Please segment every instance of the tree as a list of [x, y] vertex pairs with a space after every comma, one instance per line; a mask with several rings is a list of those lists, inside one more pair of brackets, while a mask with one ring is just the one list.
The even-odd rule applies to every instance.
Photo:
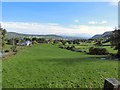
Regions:
[[80, 43], [79, 39], [75, 39], [77, 40], [73, 40], [73, 44], [80, 44], [79, 41]]
[[33, 36], [32, 41], [37, 41], [37, 39], [38, 38], [34, 37]]
[[95, 45], [100, 46], [102, 45], [102, 42], [101, 41], [97, 41]]
[[31, 41], [31, 38], [27, 37], [25, 37], [24, 40], [27, 41], [27, 40]]
[[4, 29], [0, 27], [0, 30], [2, 33], [1, 32], [2, 36], [2, 48], [4, 45], [4, 41], [6, 33], [6, 29]]
[[105, 49], [107, 48], [98, 48], [90, 47], [89, 50], [89, 54], [94, 55], [107, 55], [108, 53], [109, 52]]
[[112, 45], [115, 46], [115, 47], [118, 51], [117, 55], [118, 53], [118, 57], [120, 57], [120, 29], [117, 30], [116, 28], [114, 32], [113, 30], [113, 34], [111, 36], [110, 40]]
[[37, 42], [40, 43], [47, 43], [46, 39], [44, 38], [38, 38]]
[[72, 44], [72, 40], [68, 40], [68, 42], [67, 40], [68, 44]]
[[66, 43], [66, 41], [65, 40], [61, 40], [61, 42], [64, 46]]
[[13, 44], [13, 40], [11, 39], [6, 39], [7, 43], [5, 44], [12, 45]]

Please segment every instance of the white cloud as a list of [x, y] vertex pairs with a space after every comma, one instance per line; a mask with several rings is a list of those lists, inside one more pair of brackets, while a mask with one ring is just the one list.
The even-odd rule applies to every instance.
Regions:
[[105, 24], [109, 22], [106, 21], [101, 21], [100, 24]]
[[[88, 35], [101, 34], [105, 32], [106, 31], [112, 31], [113, 29], [113, 27], [109, 26], [98, 26], [94, 25], [96, 26], [86, 25], [69, 25], [69, 27], [64, 27], [58, 24], [54, 23], [33, 23], [17, 22], [2, 22], [2, 27], [6, 29], [7, 31], [12, 32], [24, 33], [29, 34], [40, 34], [38, 35], [44, 34], [42, 35], [50, 34], [65, 35], [82, 35], [80, 34], [84, 35]], [[105, 23], [104, 21], [103, 23]]]
[[54, 23], [48, 23], [48, 25], [53, 26], [58, 26], [60, 24]]
[[97, 24], [99, 22], [94, 21], [90, 21], [87, 23], [92, 24]]
[[111, 0], [107, 2], [110, 2], [110, 5], [113, 6], [118, 6], [118, 4], [120, 0]]
[[76, 20], [73, 21], [77, 23], [80, 21], [76, 19]]
[[102, 24], [107, 24], [108, 22], [104, 20], [105, 21], [90, 21], [87, 23], [92, 24], [99, 24], [97, 25]]

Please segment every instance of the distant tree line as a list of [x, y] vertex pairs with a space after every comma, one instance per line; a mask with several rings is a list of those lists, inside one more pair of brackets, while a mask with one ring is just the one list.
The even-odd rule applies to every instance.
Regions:
[[[85, 42], [89, 43], [93, 42], [97, 43], [95, 45], [101, 46], [103, 44], [101, 43], [111, 42], [112, 46], [116, 47], [114, 48], [118, 50], [117, 55], [119, 58], [120, 56], [120, 29], [117, 30], [116, 28], [112, 33], [111, 37], [108, 39], [82, 39], [68, 40], [60, 39], [62, 40], [52, 39], [38, 38], [35, 37], [31, 38], [26, 37], [24, 38], [13, 38], [9, 39], [5, 38], [6, 33], [6, 29], [0, 28], [0, 30], [2, 33], [2, 46], [6, 45], [4, 44], [7, 43], [5, 44], [13, 45], [13, 40], [14, 42], [14, 44], [17, 45], [17, 43], [21, 43], [27, 40], [30, 40], [33, 44], [36, 43], [34, 44], [39, 43], [50, 43], [57, 44], [61, 43], [62, 45], [60, 46], [61, 48], [65, 46], [66, 44], [70, 44], [74, 46], [70, 46], [66, 47], [66, 49], [71, 50], [75, 50], [74, 44], [80, 44], [81, 42]], [[107, 54], [107, 51], [105, 49], [101, 49], [91, 48], [88, 50], [92, 53], [93, 52], [94, 54], [96, 50], [97, 55], [98, 53], [97, 51], [101, 52], [99, 53]]]
[[37, 43], [48, 43], [48, 40], [47, 40], [43, 38], [35, 38], [37, 37], [30, 38], [27, 37], [23, 38], [19, 39], [21, 38], [16, 38], [4, 39], [6, 40], [6, 44], [11, 45], [13, 45], [13, 40], [14, 42], [14, 43], [16, 46], [19, 42], [20, 43], [24, 42], [28, 40], [32, 42], [34, 43], [32, 44]]

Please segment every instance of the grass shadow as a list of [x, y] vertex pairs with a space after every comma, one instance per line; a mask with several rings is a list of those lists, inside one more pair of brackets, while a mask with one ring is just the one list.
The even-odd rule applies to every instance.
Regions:
[[103, 60], [103, 59], [100, 58], [104, 58], [107, 56], [95, 56], [97, 57], [93, 56], [89, 56], [87, 57], [81, 57], [67, 58], [57, 58], [43, 59], [38, 59], [35, 61], [39, 61], [40, 63], [40, 61], [48, 63], [53, 63], [54, 65], [58, 64], [56, 65], [64, 65], [62, 64], [71, 65], [77, 63], [82, 63], [80, 64], [84, 63], [88, 63], [92, 62], [90, 63], [96, 62], [105, 61], [106, 60], [110, 60], [108, 59], [107, 58]]

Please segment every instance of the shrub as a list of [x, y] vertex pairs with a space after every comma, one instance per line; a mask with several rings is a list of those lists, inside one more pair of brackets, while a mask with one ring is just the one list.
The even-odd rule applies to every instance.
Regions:
[[33, 44], [40, 44], [36, 41], [32, 41]]
[[66, 49], [69, 50], [74, 51], [75, 47], [76, 46], [67, 46]]
[[17, 52], [17, 47], [16, 46], [12, 46], [11, 49], [13, 52]]
[[86, 53], [86, 51], [83, 52]]
[[59, 48], [64, 48], [64, 46], [63, 45], [59, 45]]
[[101, 46], [102, 46], [102, 42], [100, 41], [99, 41], [94, 45]]
[[109, 53], [109, 55], [113, 57], [115, 55], [113, 53]]
[[68, 46], [67, 45], [66, 49], [70, 50], [70, 47]]
[[105, 55], [109, 54], [107, 50], [104, 48], [98, 48], [90, 47], [89, 50], [89, 54], [96, 55]]
[[10, 51], [8, 50], [3, 51], [6, 53]]

